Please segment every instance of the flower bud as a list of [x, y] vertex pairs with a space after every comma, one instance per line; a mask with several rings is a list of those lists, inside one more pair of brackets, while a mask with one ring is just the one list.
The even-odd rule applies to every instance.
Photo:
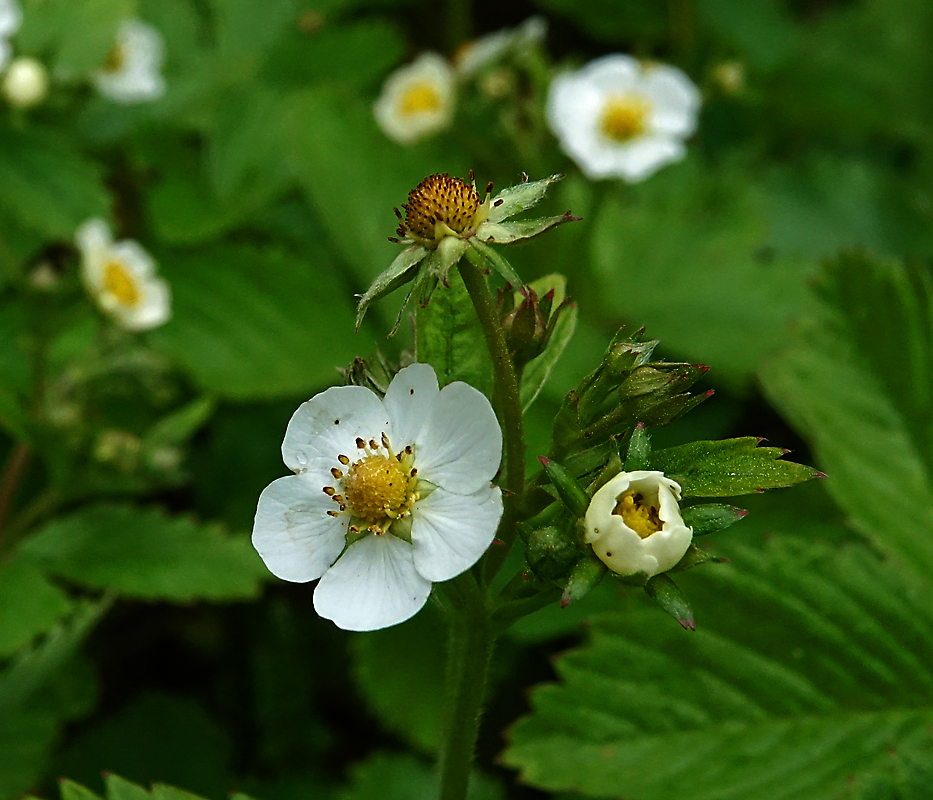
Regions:
[[567, 297], [553, 310], [555, 292], [553, 288], [540, 298], [533, 288], [526, 286], [521, 289], [517, 296], [511, 298], [500, 296], [500, 312], [502, 316], [502, 326], [510, 352], [517, 363], [526, 364], [544, 352], [560, 314], [571, 304]]
[[16, 59], [10, 64], [2, 81], [2, 92], [7, 101], [13, 106], [19, 108], [26, 108], [40, 103], [47, 95], [49, 83], [47, 70], [39, 61], [26, 57]]
[[595, 554], [616, 574], [622, 576], [643, 575], [648, 578], [671, 569], [683, 557], [692, 541], [692, 529], [684, 524], [678, 505], [681, 494], [680, 485], [657, 471], [621, 472], [596, 492], [585, 515], [585, 542], [592, 545]]
[[566, 578], [578, 556], [577, 545], [571, 533], [553, 525], [532, 531], [526, 538], [525, 554], [529, 564], [536, 576], [544, 580], [557, 580]]

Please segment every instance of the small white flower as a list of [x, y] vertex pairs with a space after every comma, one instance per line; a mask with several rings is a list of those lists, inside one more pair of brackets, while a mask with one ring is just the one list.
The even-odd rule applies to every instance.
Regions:
[[686, 552], [692, 542], [692, 529], [684, 524], [679, 508], [681, 487], [658, 471], [621, 472], [595, 493], [585, 515], [585, 542], [591, 544], [596, 555], [615, 573], [626, 576], [643, 573], [648, 577], [667, 571], [677, 564]]
[[102, 309], [123, 327], [130, 330], [140, 330], [154, 328], [166, 322], [170, 316], [170, 293], [167, 283], [155, 275], [155, 263], [151, 257], [137, 242], [130, 240], [114, 242], [106, 223], [100, 219], [91, 219], [77, 230], [76, 239], [82, 258], [82, 277], [88, 291]]
[[165, 82], [160, 72], [164, 54], [164, 43], [161, 33], [152, 26], [139, 20], [131, 19], [123, 22], [119, 29], [116, 41], [102, 66], [93, 76], [93, 80], [100, 93], [115, 102], [127, 104], [157, 99], [165, 93]]
[[26, 57], [22, 57], [13, 60], [3, 77], [1, 89], [4, 96], [11, 105], [20, 108], [25, 108], [38, 104], [45, 98], [48, 91], [49, 81], [47, 71], [42, 63], [34, 59]]
[[273, 575], [296, 583], [320, 579], [314, 594], [315, 610], [347, 630], [373, 630], [400, 623], [415, 614], [426, 602], [433, 582], [450, 580], [473, 565], [491, 544], [502, 512], [501, 490], [491, 483], [501, 460], [501, 431], [487, 398], [463, 382], [454, 382], [439, 391], [434, 370], [427, 364], [414, 364], [398, 372], [383, 399], [363, 386], [332, 387], [300, 406], [289, 423], [282, 447], [284, 463], [297, 474], [273, 481], [260, 496], [251, 541]]
[[17, 0], [0, 0], [0, 70], [4, 69], [9, 60], [12, 53], [12, 48], [8, 40], [12, 36], [19, 30], [22, 22], [22, 12]]
[[453, 70], [444, 58], [434, 53], [425, 53], [410, 64], [397, 70], [386, 80], [381, 94], [374, 107], [376, 121], [387, 136], [400, 144], [410, 144], [449, 127], [453, 118], [455, 95]]
[[643, 65], [632, 57], [615, 54], [594, 60], [578, 71], [560, 75], [551, 83], [547, 105], [548, 121], [562, 148], [592, 180], [617, 176], [631, 182], [641, 181], [665, 165], [682, 159], [686, 152], [683, 141], [695, 131], [701, 99], [698, 89], [682, 71], [672, 66], [657, 64]]
[[458, 74], [465, 78], [471, 77], [486, 67], [494, 64], [510, 53], [519, 53], [534, 45], [542, 43], [547, 33], [547, 22], [542, 16], [532, 16], [516, 27], [503, 29], [468, 43], [459, 50], [455, 57], [455, 66]]

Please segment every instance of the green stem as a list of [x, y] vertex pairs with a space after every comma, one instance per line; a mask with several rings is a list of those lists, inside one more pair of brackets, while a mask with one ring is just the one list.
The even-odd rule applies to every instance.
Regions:
[[31, 448], [23, 442], [17, 442], [13, 447], [0, 477], [0, 536], [2, 536], [4, 525], [11, 508], [32, 453]]
[[467, 250], [468, 259], [461, 259], [458, 267], [484, 332], [491, 357], [501, 406], [506, 461], [505, 510], [499, 528], [499, 538], [504, 544], [489, 551], [486, 557], [484, 572], [485, 582], [490, 582], [502, 565], [518, 534], [516, 523], [518, 516], [517, 510], [524, 497], [524, 449], [523, 420], [517, 376], [493, 300], [484, 275], [471, 259], [473, 251]]
[[449, 643], [446, 682], [446, 710], [443, 746], [440, 761], [441, 779], [439, 800], [464, 800], [467, 792], [478, 734], [488, 670], [495, 638], [483, 594], [471, 573], [468, 572], [441, 586], [456, 612], [449, 630]]

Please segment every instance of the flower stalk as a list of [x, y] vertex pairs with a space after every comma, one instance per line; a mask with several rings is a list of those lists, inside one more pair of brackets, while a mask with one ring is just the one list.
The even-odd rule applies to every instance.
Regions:
[[481, 269], [483, 265], [482, 256], [471, 249], [466, 252], [467, 259], [459, 262], [458, 268], [484, 332], [492, 361], [502, 417], [506, 470], [504, 513], [499, 528], [499, 538], [504, 545], [493, 549], [486, 555], [484, 578], [488, 584], [499, 570], [517, 536], [517, 509], [523, 498], [525, 485], [524, 476], [524, 445], [523, 422], [518, 379], [498, 317], [494, 300]]

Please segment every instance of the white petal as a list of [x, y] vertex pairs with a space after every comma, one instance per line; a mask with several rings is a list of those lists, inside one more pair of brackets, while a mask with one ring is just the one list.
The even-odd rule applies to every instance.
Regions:
[[123, 62], [120, 68], [114, 71], [98, 71], [94, 77], [95, 84], [100, 92], [111, 100], [121, 103], [132, 103], [156, 99], [165, 93], [165, 83], [160, 73], [163, 57], [164, 46], [161, 33], [154, 27], [138, 20], [127, 20], [121, 25], [116, 42], [122, 51]]
[[299, 406], [289, 422], [282, 447], [283, 461], [295, 473], [308, 469], [315, 460], [325, 460], [328, 466], [336, 466], [337, 455], [344, 454], [354, 461], [359, 451], [356, 444], [357, 436], [365, 440], [375, 439], [378, 443], [384, 431], [392, 441], [390, 421], [382, 403], [375, 393], [362, 386], [341, 386], [328, 389]]
[[321, 487], [303, 475], [294, 475], [278, 479], [265, 488], [260, 496], [252, 534], [252, 543], [271, 572], [281, 579], [296, 582], [306, 582], [320, 577], [339, 556], [343, 548], [349, 517], [329, 517], [326, 512], [334, 508], [334, 502], [321, 491]]
[[494, 476], [500, 465], [502, 449], [502, 433], [489, 401], [480, 391], [460, 381], [447, 385], [436, 397], [424, 426], [420, 432], [415, 447], [415, 465], [421, 478], [457, 494], [472, 494], [483, 488]]
[[353, 544], [323, 576], [314, 593], [314, 607], [319, 615], [334, 622], [340, 628], [357, 631], [376, 630], [400, 623], [414, 615], [424, 605], [431, 591], [431, 582], [419, 575], [414, 566], [411, 545], [396, 537], [389, 534], [381, 536], [368, 535]]
[[107, 223], [99, 218], [92, 218], [83, 223], [77, 230], [75, 236], [76, 242], [82, 257], [82, 270], [86, 281], [96, 286], [99, 281], [101, 271], [109, 253], [113, 243], [112, 237]]
[[13, 35], [18, 31], [22, 22], [22, 12], [17, 0], [0, 0], [0, 38], [5, 38]]
[[417, 504], [413, 510], [412, 533], [415, 567], [421, 575], [432, 581], [446, 581], [458, 575], [476, 563], [493, 541], [502, 513], [501, 489], [492, 485], [488, 486], [471, 495], [454, 494], [439, 488]]
[[647, 178], [663, 166], [683, 159], [686, 154], [686, 148], [680, 139], [658, 135], [642, 137], [626, 145], [624, 151], [620, 149], [616, 157], [617, 174], [631, 182], [637, 182]]
[[155, 261], [147, 251], [135, 240], [123, 240], [114, 244], [111, 248], [112, 257], [120, 261], [133, 277], [144, 279], [155, 274]]
[[148, 330], [159, 326], [167, 322], [171, 315], [171, 296], [168, 284], [160, 278], [150, 277], [139, 284], [137, 288], [141, 295], [139, 302], [134, 306], [120, 305], [109, 310], [127, 330]]
[[433, 368], [429, 364], [415, 363], [403, 369], [394, 377], [387, 390], [383, 403], [391, 423], [392, 431], [391, 443], [396, 452], [401, 451], [406, 446], [415, 442], [439, 390], [437, 378]]
[[645, 71], [642, 81], [643, 92], [651, 103], [650, 128], [655, 131], [683, 138], [690, 136], [696, 129], [698, 112], [701, 104], [701, 97], [697, 88], [687, 75], [677, 68], [666, 65], [653, 65]]
[[623, 94], [635, 87], [642, 73], [641, 65], [637, 59], [623, 54], [611, 54], [591, 61], [577, 73], [579, 80], [597, 89], [602, 93], [618, 93]]

